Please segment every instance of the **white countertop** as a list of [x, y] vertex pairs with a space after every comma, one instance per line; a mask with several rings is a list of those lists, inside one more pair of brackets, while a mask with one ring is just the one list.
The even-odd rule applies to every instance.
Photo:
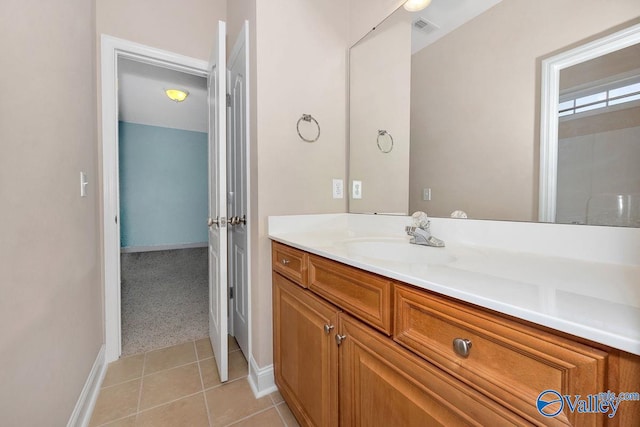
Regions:
[[[270, 217], [269, 238], [315, 254], [435, 292], [629, 352], [640, 356], [640, 264], [599, 262], [589, 259], [582, 259], [524, 251], [521, 243], [516, 250], [509, 250], [508, 242], [499, 247], [488, 247], [469, 241], [454, 240], [454, 235], [448, 227], [478, 227], [468, 221], [449, 222], [436, 218], [432, 223], [432, 233], [446, 242], [446, 248], [425, 247], [410, 244], [401, 224], [410, 224], [408, 217], [393, 217], [386, 219], [369, 218], [342, 214], [287, 217]], [[518, 227], [548, 227], [537, 231], [553, 236], [564, 233], [563, 229], [549, 229], [552, 225], [507, 223], [508, 230], [516, 240]], [[548, 241], [550, 245], [569, 245], [563, 250], [569, 250], [572, 243]], [[585, 227], [577, 233], [593, 233], [596, 228]], [[372, 228], [371, 221], [387, 222]], [[634, 240], [625, 243], [635, 250], [636, 245]], [[613, 245], [605, 234], [603, 244]], [[634, 239], [638, 236], [637, 231], [631, 231]], [[370, 223], [363, 227], [358, 221]], [[438, 235], [439, 224], [443, 233]], [[569, 229], [569, 233], [576, 233], [575, 229]]]

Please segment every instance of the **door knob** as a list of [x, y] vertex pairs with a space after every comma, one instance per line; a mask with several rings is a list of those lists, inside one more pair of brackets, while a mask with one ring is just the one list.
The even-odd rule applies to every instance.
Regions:
[[232, 225], [237, 225], [241, 224], [246, 225], [246, 215], [241, 216], [243, 217], [236, 216], [230, 217], [229, 220], [229, 224]]
[[228, 223], [227, 222], [225, 217], [216, 217], [216, 219], [208, 218], [208, 219], [207, 223], [209, 227], [213, 227], [211, 226], [216, 225], [216, 227], [226, 227], [224, 226]]

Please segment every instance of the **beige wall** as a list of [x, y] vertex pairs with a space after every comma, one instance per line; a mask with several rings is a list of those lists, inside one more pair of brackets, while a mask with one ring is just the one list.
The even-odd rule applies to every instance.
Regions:
[[[0, 46], [3, 53], [0, 106], [0, 225], [0, 325], [0, 426], [25, 426], [66, 425], [103, 341], [99, 240], [97, 166], [95, 72], [95, 37], [94, 4], [92, 0], [71, 0], [63, 2], [24, 1], [4, 2], [0, 22]], [[88, 197], [80, 198], [79, 171], [88, 173]]]
[[[552, 0], [533, 1], [519, 0], [505, 0], [498, 5], [414, 56], [412, 76], [425, 75], [430, 78], [413, 78], [412, 109], [411, 195], [410, 210], [424, 210], [434, 216], [447, 216], [455, 209], [463, 209], [473, 218], [537, 220], [538, 142], [539, 112], [537, 105], [540, 89], [538, 85], [541, 58], [640, 15], [640, 1], [622, 0], [614, 2], [568, 0], [560, 2]], [[417, 200], [423, 187], [432, 187], [432, 202], [424, 202]]]
[[[409, 167], [410, 121], [411, 69], [411, 16], [408, 12], [404, 14], [396, 14], [385, 22], [350, 49], [349, 126], [349, 136], [349, 191], [352, 187], [352, 180], [362, 181], [362, 199], [350, 198], [349, 205], [350, 212], [408, 213]], [[378, 132], [382, 128], [392, 136], [394, 144], [390, 153], [382, 153], [377, 144]], [[381, 136], [382, 144], [387, 136]]]
[[226, 19], [226, 0], [186, 0], [182, 1], [168, 0], [96, 0], [96, 23], [98, 36], [103, 33], [116, 37], [172, 52], [205, 60], [209, 60], [216, 34], [216, 21]]
[[[348, 32], [347, 6], [340, 0], [327, 0], [320, 2], [311, 2], [304, 0], [272, 0], [257, 3], [257, 165], [257, 188], [252, 189], [258, 194], [258, 258], [251, 264], [257, 269], [258, 280], [252, 284], [253, 318], [253, 354], [260, 367], [272, 364], [271, 272], [270, 242], [267, 236], [267, 216], [273, 215], [346, 212], [346, 199], [332, 199], [332, 178], [346, 178], [346, 51]], [[312, 114], [321, 126], [321, 138], [315, 143], [303, 142], [296, 133], [296, 123], [303, 113]]]

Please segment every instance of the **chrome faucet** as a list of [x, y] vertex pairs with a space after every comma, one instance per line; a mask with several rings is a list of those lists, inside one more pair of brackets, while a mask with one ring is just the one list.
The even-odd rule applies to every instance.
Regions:
[[433, 236], [430, 231], [430, 221], [424, 212], [416, 212], [412, 215], [413, 221], [413, 225], [404, 227], [407, 235], [412, 236], [409, 243], [419, 245], [437, 247], [444, 247], [445, 245], [443, 241]]

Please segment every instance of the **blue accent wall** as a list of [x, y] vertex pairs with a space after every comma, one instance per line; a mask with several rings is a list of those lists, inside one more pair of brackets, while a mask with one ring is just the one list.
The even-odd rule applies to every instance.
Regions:
[[155, 246], [206, 242], [208, 238], [206, 220], [208, 213], [207, 133], [203, 133], [123, 122], [119, 122], [119, 168], [121, 247]]

